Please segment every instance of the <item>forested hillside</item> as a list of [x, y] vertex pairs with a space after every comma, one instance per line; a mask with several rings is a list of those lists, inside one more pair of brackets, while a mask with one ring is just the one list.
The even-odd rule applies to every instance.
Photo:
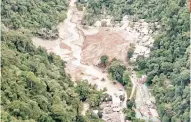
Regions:
[[[111, 15], [114, 19], [114, 21], [120, 21], [125, 14], [130, 15], [135, 22], [138, 19], [144, 19], [148, 22], [157, 22], [161, 26], [155, 39], [154, 45], [151, 54], [150, 58], [146, 59], [141, 58], [137, 60], [138, 70], [144, 71], [148, 75], [148, 79], [147, 84], [151, 86], [152, 92], [156, 99], [158, 111], [163, 122], [189, 122], [190, 98], [189, 89], [190, 85], [190, 81], [189, 79], [190, 75], [189, 70], [190, 65], [189, 60], [189, 26], [189, 0], [127, 0], [129, 1], [121, 0], [101, 0], [97, 1], [93, 0], [90, 0], [86, 9], [86, 14], [84, 18], [83, 24], [91, 25], [97, 20], [101, 18], [104, 13]], [[153, 27], [151, 28], [154, 30], [157, 28]]]
[[93, 121], [97, 122], [101, 120], [97, 117], [92, 118], [91, 115], [86, 117], [81, 117], [82, 105], [82, 101], [88, 101], [93, 108], [100, 105], [102, 95], [102, 91], [96, 91], [95, 87], [89, 85], [85, 82], [80, 83], [75, 87], [69, 76], [64, 72], [65, 63], [57, 56], [53, 54], [47, 54], [45, 50], [41, 48], [35, 48], [28, 36], [21, 33], [17, 31], [9, 31], [7, 32], [3, 31], [1, 39], [2, 53], [1, 72], [2, 70], [1, 93], [1, 120], [5, 122], [20, 122], [24, 121], [31, 122], [35, 121], [42, 122], [86, 122]]
[[[95, 86], [91, 86], [85, 81], [76, 81], [78, 82], [76, 86], [74, 86], [74, 81], [70, 81], [70, 76], [65, 73], [65, 62], [59, 57], [52, 53], [48, 54], [42, 47], [36, 48], [32, 43], [31, 37], [42, 29], [52, 30], [58, 22], [63, 20], [67, 9], [67, 1], [61, 0], [52, 0], [54, 1], [45, 0], [41, 1], [37, 0], [2, 0], [2, 18], [1, 41], [1, 79], [1, 121], [4, 122], [102, 122], [98, 115], [92, 113], [91, 110], [84, 116], [81, 115], [82, 107], [82, 101], [86, 101], [90, 104], [90, 108], [97, 107], [100, 105], [104, 91], [97, 91]], [[44, 36], [50, 35], [49, 33], [45, 33]]]
[[2, 23], [7, 27], [10, 29], [21, 29], [25, 28], [26, 29], [30, 29], [30, 31], [39, 36], [46, 38], [55, 38], [57, 37], [57, 33], [56, 26], [59, 22], [63, 21], [66, 17], [66, 13], [68, 6], [68, 1], [66, 0], [2, 0], [1, 7], [2, 12], [1, 10]]
[[151, 0], [147, 0], [143, 1], [135, 0], [130, 4], [131, 8], [130, 11], [136, 15], [140, 18], [147, 19], [147, 21], [157, 21], [161, 25], [161, 29], [158, 35], [155, 39], [153, 50], [149, 59], [142, 60], [138, 62], [139, 70], [143, 70], [147, 73], [148, 77], [148, 82], [152, 87], [152, 92], [156, 98], [158, 111], [160, 115], [163, 122], [189, 122], [190, 120], [189, 116], [190, 108], [190, 96], [189, 92], [190, 84], [190, 75], [189, 66], [190, 68], [189, 59], [189, 44], [190, 46], [189, 37], [189, 6], [188, 1], [184, 0], [161, 0], [157, 1]]
[[[86, 8], [85, 14], [84, 17], [84, 21], [83, 19], [82, 24], [87, 25], [91, 25], [95, 23], [96, 21], [101, 19], [108, 15], [110, 15], [114, 18], [112, 20], [113, 22], [118, 21], [118, 22], [121, 21], [123, 16], [126, 15], [129, 10], [129, 2], [125, 0], [89, 0], [87, 5]], [[83, 0], [79, 0], [79, 3], [86, 5], [86, 4]]]

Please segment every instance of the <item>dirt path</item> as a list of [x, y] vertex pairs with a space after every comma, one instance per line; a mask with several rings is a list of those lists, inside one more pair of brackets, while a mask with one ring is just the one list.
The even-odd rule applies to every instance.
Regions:
[[130, 97], [129, 96], [130, 101], [132, 99], [134, 94], [135, 94], [136, 85], [133, 85], [133, 86]]
[[[133, 87], [131, 93], [130, 97], [128, 98], [131, 99], [132, 99], [134, 94], [135, 94], [135, 91], [137, 86], [137, 82], [135, 81], [137, 81], [137, 77], [135, 72], [133, 70], [131, 71], [132, 75], [130, 77]], [[132, 67], [131, 68], [132, 70]]]

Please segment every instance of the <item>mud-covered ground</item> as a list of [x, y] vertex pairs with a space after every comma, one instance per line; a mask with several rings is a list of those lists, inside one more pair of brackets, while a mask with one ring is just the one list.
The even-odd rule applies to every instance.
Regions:
[[[57, 26], [59, 34], [59, 38], [55, 40], [45, 40], [35, 37], [33, 39], [33, 43], [37, 46], [41, 46], [47, 49], [48, 52], [52, 52], [60, 56], [63, 60], [67, 62], [66, 65], [66, 70], [71, 76], [73, 80], [83, 80], [87, 79], [90, 84], [96, 84], [98, 89], [102, 89], [107, 88], [106, 92], [112, 96], [114, 101], [118, 101], [119, 97], [114, 94], [118, 94], [122, 92], [125, 96], [125, 101], [128, 97], [124, 88], [119, 84], [115, 85], [112, 80], [108, 79], [108, 74], [104, 72], [96, 66], [99, 62], [101, 55], [108, 55], [110, 60], [113, 58], [116, 58], [123, 61], [127, 61], [127, 53], [131, 42], [135, 44], [135, 48], [136, 54], [132, 55], [135, 57], [140, 53], [146, 54], [144, 52], [148, 55], [149, 48], [147, 44], [145, 47], [145, 42], [149, 41], [149, 46], [152, 46], [152, 39], [150, 36], [151, 33], [148, 30], [147, 24], [135, 23], [136, 27], [130, 27], [129, 20], [125, 19], [122, 23], [122, 26], [106, 27], [88, 27], [87, 26], [85, 30], [80, 23], [84, 12], [78, 12], [74, 4], [76, 0], [71, 0], [69, 9], [65, 21], [61, 23]], [[126, 103], [127, 102], [123, 102], [119, 115], [124, 117], [124, 115], [121, 111], [126, 107]], [[84, 107], [83, 115], [88, 108], [87, 102]], [[101, 81], [104, 77], [105, 81]], [[149, 39], [142, 39], [147, 37]], [[121, 121], [122, 122], [125, 120], [121, 119]]]

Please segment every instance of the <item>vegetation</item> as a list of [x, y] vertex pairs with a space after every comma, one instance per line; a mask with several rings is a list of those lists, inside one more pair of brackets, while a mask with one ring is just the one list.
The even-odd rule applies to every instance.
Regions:
[[[3, 30], [1, 39], [2, 41], [2, 59], [1, 66], [2, 76], [1, 93], [1, 97], [2, 113], [1, 120], [6, 122], [10, 121], [19, 122], [31, 121], [48, 122], [56, 122], [60, 121], [65, 122], [79, 122], [78, 120], [81, 115], [83, 97], [89, 99], [90, 105], [94, 107], [100, 104], [102, 92], [97, 90], [89, 85], [84, 81], [79, 82], [75, 88], [73, 84], [68, 75], [64, 72], [65, 63], [61, 59], [61, 58], [53, 54], [47, 54], [44, 48], [35, 48], [31, 41], [29, 36], [17, 31], [13, 31], [4, 32]], [[87, 122], [91, 121], [91, 118], [88, 118]]]
[[102, 118], [103, 114], [103, 112], [98, 111], [98, 114], [99, 118]]
[[83, 81], [81, 82], [76, 83], [78, 84], [75, 90], [76, 90], [76, 93], [78, 93], [80, 97], [80, 100], [84, 102], [85, 101], [87, 101], [90, 105], [90, 107], [98, 107], [101, 103], [103, 98], [104, 100], [105, 96], [103, 96], [103, 91], [97, 91], [95, 86], [93, 86], [89, 84], [88, 83], [87, 81]]
[[135, 102], [133, 100], [129, 100], [129, 98], [126, 103], [127, 104], [127, 108], [132, 109], [133, 105], [135, 108]]
[[101, 65], [105, 67], [107, 65], [108, 61], [108, 56], [107, 55], [103, 55], [103, 57], [102, 55], [100, 59], [101, 61]]
[[85, 0], [78, 0], [78, 2], [76, 2], [76, 6], [79, 11], [83, 11], [83, 7], [84, 8], [86, 4]]
[[[128, 10], [128, 6], [127, 5], [128, 1], [124, 0], [98, 0], [100, 1], [92, 0], [88, 0], [88, 3], [86, 7], [86, 12], [84, 18], [82, 22], [82, 24], [86, 25], [90, 25], [94, 24], [97, 20], [101, 20], [100, 19], [105, 17], [107, 15], [111, 15], [113, 18], [113, 22], [117, 21], [121, 21], [122, 17], [128, 12], [124, 12]], [[81, 1], [80, 3], [82, 3]]]
[[131, 80], [129, 76], [129, 72], [126, 70], [126, 66], [123, 64], [124, 63], [118, 60], [114, 60], [112, 61], [111, 62], [107, 69], [108, 71], [108, 73], [112, 79], [117, 81], [121, 83], [121, 84], [125, 86], [126, 85], [127, 87], [131, 87]]
[[123, 74], [126, 69], [126, 68], [121, 61], [115, 60], [113, 61], [112, 61], [110, 66], [108, 68], [108, 72], [112, 79], [116, 80], [125, 85], [125, 82], [123, 82]]
[[66, 0], [51, 0], [53, 1], [47, 0], [39, 0], [41, 1], [33, 0], [6, 0], [2, 0], [1, 9], [2, 22], [7, 28], [12, 29], [17, 29], [15, 30], [22, 29], [27, 29], [34, 34], [35, 34], [44, 38], [56, 38], [58, 35], [57, 31], [56, 26], [58, 23], [63, 21], [66, 17], [66, 13], [68, 6], [68, 1]]
[[123, 76], [123, 83], [127, 85], [129, 87], [133, 86], [132, 85], [131, 80], [129, 76], [129, 73], [126, 69], [126, 71], [124, 71]]
[[[126, 68], [124, 64], [122, 64], [124, 63], [118, 60], [114, 60], [112, 61], [111, 61], [109, 66], [107, 68], [109, 76], [110, 74], [111, 79], [115, 80], [121, 83], [125, 88], [127, 92], [127, 93], [129, 97], [132, 89], [132, 83], [130, 78], [129, 73]], [[124, 96], [120, 96], [120, 98], [123, 102], [124, 97], [123, 99]]]
[[[129, 8], [132, 14], [136, 14], [139, 18], [142, 18], [152, 22], [157, 21], [161, 26], [160, 31], [159, 29], [160, 34], [155, 38], [154, 46], [151, 52], [151, 57], [147, 59], [141, 58], [137, 61], [139, 70], [145, 70], [148, 76], [148, 84], [151, 85], [157, 102], [157, 107], [162, 121], [167, 122], [174, 122], [181, 121], [188, 122], [190, 121], [189, 114], [190, 107], [189, 105], [190, 101], [189, 86], [190, 82], [189, 77], [190, 79], [189, 66], [190, 66], [189, 61], [189, 9], [188, 11], [189, 2], [185, 0], [177, 0], [175, 1], [171, 0], [165, 1], [161, 0], [157, 1], [151, 0], [153, 1], [142, 1], [134, 0], [130, 5], [131, 7]], [[139, 9], [135, 9], [140, 5]]]
[[112, 101], [112, 96], [108, 95], [110, 94], [105, 93], [105, 95], [104, 93], [101, 99], [102, 99], [102, 102], [105, 102]]
[[[188, 122], [190, 121], [189, 114], [190, 107], [189, 105], [190, 101], [189, 86], [190, 82], [189, 77], [189, 65], [190, 67], [189, 58], [189, 0], [146, 0], [142, 1], [138, 0], [101, 0], [97, 1], [91, 0], [88, 3], [86, 14], [83, 23], [90, 25], [102, 17], [107, 14], [112, 16], [115, 21], [120, 21], [124, 15], [130, 15], [133, 19], [135, 21], [139, 19], [144, 19], [148, 22], [156, 23], [157, 22], [160, 26], [158, 30], [159, 34], [155, 38], [154, 46], [151, 52], [150, 58], [146, 59], [140, 57], [137, 62], [138, 66], [138, 70], [146, 72], [148, 76], [148, 85], [152, 85], [153, 93], [156, 98], [158, 111], [162, 120], [163, 121], [168, 122], [172, 121], [173, 122], [181, 121]], [[118, 80], [122, 83], [122, 73], [119, 72], [124, 72], [124, 68], [120, 68], [117, 70], [110, 69], [109, 71], [112, 75], [113, 78]], [[156, 25], [151, 25], [151, 29], [155, 30], [157, 29]], [[131, 52], [129, 56], [131, 56]]]
[[129, 120], [133, 122], [144, 122], [144, 120], [137, 119], [135, 116], [135, 111], [132, 109], [135, 108], [135, 104], [134, 100], [130, 100], [128, 99], [126, 103], [127, 104], [127, 108], [126, 108], [122, 111], [124, 112], [126, 116], [125, 117], [126, 120]]
[[133, 55], [135, 48], [134, 46], [131, 46], [128, 51], [127, 56], [128, 59], [130, 59]]

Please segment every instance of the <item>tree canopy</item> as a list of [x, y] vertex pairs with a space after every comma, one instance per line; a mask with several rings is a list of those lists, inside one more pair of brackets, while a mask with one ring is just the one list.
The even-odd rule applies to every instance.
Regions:
[[[2, 72], [1, 91], [1, 102], [2, 108], [1, 115], [1, 120], [6, 122], [11, 121], [16, 121], [23, 122], [27, 121], [52, 122], [78, 122], [79, 116], [81, 116], [82, 106], [82, 98], [86, 98], [90, 99], [92, 107], [100, 106], [99, 105], [101, 101], [102, 92], [97, 90], [92, 86], [91, 86], [84, 81], [80, 81], [75, 88], [74, 83], [70, 80], [70, 76], [65, 73], [65, 62], [59, 57], [52, 53], [47, 54], [46, 50], [40, 47], [36, 48], [32, 43], [30, 37], [20, 32], [12, 30], [7, 32], [2, 32], [1, 41], [2, 51], [1, 74]], [[84, 117], [87, 118], [87, 122], [91, 121], [91, 117]]]
[[66, 0], [51, 0], [53, 1], [47, 0], [20, 0], [2, 0], [1, 9], [2, 22], [7, 28], [12, 29], [21, 29], [26, 28], [24, 29], [29, 29], [32, 33], [45, 38], [55, 38], [59, 35], [57, 35], [57, 30], [56, 26], [58, 23], [63, 21], [66, 17], [66, 13], [68, 6], [68, 1]]
[[151, 56], [147, 59], [142, 58], [137, 61], [139, 70], [145, 70], [148, 76], [148, 84], [151, 85], [153, 93], [156, 98], [158, 111], [160, 115], [162, 121], [168, 122], [169, 121], [175, 122], [180, 121], [189, 122], [190, 120], [187, 114], [190, 109], [189, 102], [190, 104], [190, 95], [188, 91], [190, 82], [189, 77], [189, 45], [189, 12], [188, 5], [189, 7], [188, 1], [184, 0], [158, 0], [160, 1], [153, 0], [149, 0], [141, 1], [137, 0], [133, 0], [129, 5], [131, 7], [127, 8], [130, 10], [129, 14], [133, 15], [137, 15], [140, 19], [145, 19], [149, 22], [157, 22], [162, 27], [158, 30], [159, 33], [155, 39], [154, 45], [151, 52]]

